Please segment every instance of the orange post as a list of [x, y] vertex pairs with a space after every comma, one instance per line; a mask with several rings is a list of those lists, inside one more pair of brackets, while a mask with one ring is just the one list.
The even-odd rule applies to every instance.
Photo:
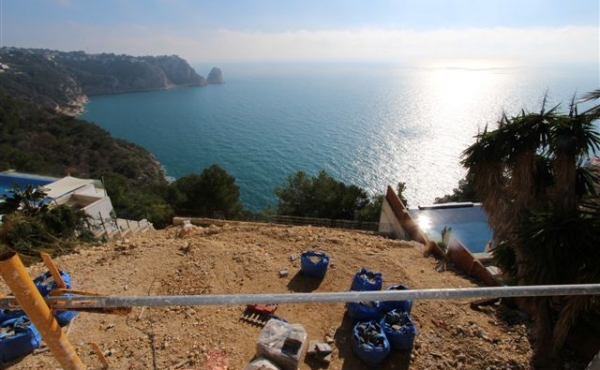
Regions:
[[55, 319], [51, 311], [28, 274], [21, 260], [15, 252], [0, 253], [0, 273], [21, 307], [38, 330], [49, 348], [57, 360], [64, 369], [71, 370], [81, 370], [86, 369], [84, 365]]
[[98, 344], [94, 342], [90, 342], [90, 346], [91, 345], [93, 350], [102, 363], [102, 369], [104, 370], [109, 369], [109, 364], [104, 355]]
[[58, 269], [53, 262], [49, 254], [41, 252], [40, 255], [44, 263], [50, 272], [53, 278], [57, 285], [58, 289], [66, 289], [67, 287], [63, 279], [62, 278]]

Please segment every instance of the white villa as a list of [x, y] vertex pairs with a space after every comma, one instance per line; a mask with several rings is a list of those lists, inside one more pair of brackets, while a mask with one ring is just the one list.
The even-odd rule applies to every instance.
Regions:
[[38, 176], [18, 173], [12, 171], [0, 172], [0, 180], [5, 188], [15, 183], [22, 185], [30, 183], [43, 188], [47, 195], [47, 202], [56, 205], [67, 205], [82, 210], [90, 216], [90, 226], [96, 237], [108, 239], [125, 236], [126, 234], [140, 232], [153, 228], [152, 224], [146, 220], [136, 221], [117, 218], [110, 199], [101, 180], [81, 179], [69, 176], [59, 179]]
[[69, 176], [63, 178], [43, 186], [46, 190], [47, 196], [52, 202], [58, 205], [66, 204], [72, 207], [82, 210], [91, 217], [91, 227], [96, 236], [100, 237], [104, 236], [108, 239], [118, 236], [144, 231], [153, 228], [152, 224], [145, 220], [137, 221], [121, 219], [117, 218], [110, 199], [101, 181], [90, 179], [80, 179]]

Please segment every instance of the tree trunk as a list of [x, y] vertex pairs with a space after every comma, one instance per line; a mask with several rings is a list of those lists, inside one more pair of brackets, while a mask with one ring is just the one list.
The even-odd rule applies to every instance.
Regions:
[[553, 326], [551, 304], [551, 297], [540, 297], [533, 299], [535, 316], [535, 332], [536, 336], [532, 359], [532, 368], [536, 370], [557, 370], [561, 368], [557, 357], [557, 350], [555, 347], [553, 339]]

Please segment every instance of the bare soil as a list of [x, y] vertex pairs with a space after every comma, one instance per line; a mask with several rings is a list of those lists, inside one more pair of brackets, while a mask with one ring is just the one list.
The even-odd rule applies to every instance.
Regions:
[[[305, 226], [301, 227], [243, 223], [233, 223], [218, 227], [173, 227], [160, 231], [153, 231], [95, 247], [83, 247], [75, 253], [56, 258], [54, 263], [71, 275], [74, 289], [123, 296], [309, 292], [348, 291], [354, 274], [362, 267], [383, 273], [384, 286], [402, 284], [414, 288], [449, 288], [472, 287], [477, 284], [433, 258], [423, 256], [422, 244], [392, 240], [369, 233]], [[246, 306], [172, 306], [160, 308], [136, 308], [127, 316], [80, 313], [72, 323], [64, 329], [88, 369], [101, 369], [102, 365], [89, 343], [97, 343], [105, 354], [111, 369], [241, 369], [254, 358], [260, 326], [242, 320]], [[392, 352], [380, 369], [471, 369], [475, 370], [528, 369], [532, 350], [527, 334], [529, 324], [521, 314], [503, 306], [493, 305], [476, 310], [471, 308], [472, 300], [423, 300], [414, 302], [412, 314], [419, 331], [412, 352]], [[329, 341], [334, 350], [332, 360], [328, 367], [303, 357], [300, 370], [324, 368], [350, 370], [369, 368], [351, 352], [351, 325], [342, 303], [279, 304], [276, 314], [289, 322], [303, 325], [310, 340]], [[319, 283], [300, 275], [300, 254], [307, 250], [323, 251], [332, 258], [326, 277]], [[8, 369], [54, 369], [60, 367], [48, 349], [43, 348], [10, 365]], [[29, 267], [32, 277], [46, 270], [41, 264]], [[288, 277], [278, 277], [281, 269], [288, 269]], [[0, 293], [7, 293], [7, 287], [2, 283]]]

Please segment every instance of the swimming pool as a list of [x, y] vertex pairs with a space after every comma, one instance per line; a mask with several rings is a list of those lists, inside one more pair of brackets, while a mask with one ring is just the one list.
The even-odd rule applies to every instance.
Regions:
[[483, 252], [487, 244], [492, 238], [492, 232], [487, 222], [487, 215], [479, 203], [452, 203], [450, 204], [444, 204], [428, 206], [421, 206], [418, 208], [408, 210], [411, 216], [421, 229], [431, 240], [436, 241], [441, 240], [441, 233], [444, 227], [451, 228], [451, 237], [455, 237], [459, 240], [473, 253], [478, 253]]
[[13, 172], [2, 172], [0, 175], [0, 196], [5, 195], [9, 195], [9, 190], [13, 188], [15, 184], [22, 188], [26, 187], [27, 185], [31, 185], [34, 187], [38, 187], [46, 185], [51, 183], [57, 180], [57, 178], [28, 174]]

